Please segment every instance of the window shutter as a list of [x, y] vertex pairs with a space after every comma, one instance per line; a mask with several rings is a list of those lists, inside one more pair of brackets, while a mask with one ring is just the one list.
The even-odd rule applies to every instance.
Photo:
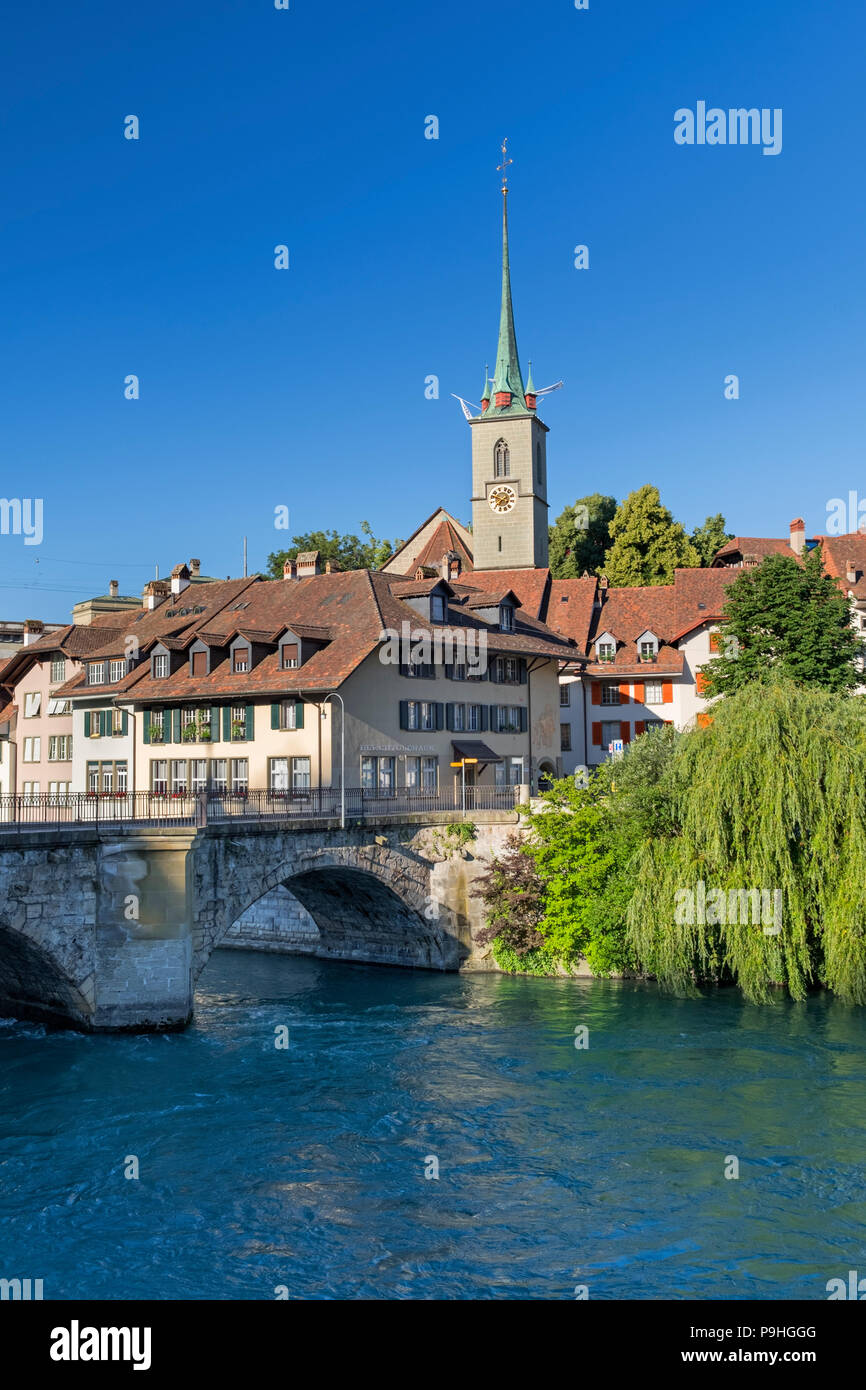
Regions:
[[298, 701], [295, 705], [295, 727], [297, 731], [304, 728], [304, 702]]
[[128, 731], [128, 711], [124, 709], [122, 712], [121, 731], [123, 735], [126, 735]]
[[709, 634], [709, 648], [711, 653], [718, 653], [720, 649], [720, 634], [716, 631], [714, 631]]
[[707, 728], [713, 723], [713, 716], [705, 711], [697, 714], [697, 724], [699, 728]]
[[[143, 744], [150, 745], [150, 734], [151, 711], [146, 709], [141, 712], [143, 735]], [[85, 723], [85, 736], [88, 734], [87, 726]]]
[[527, 674], [527, 664], [525, 658], [519, 658], [519, 680], [520, 684], [526, 684], [528, 679]]
[[408, 717], [408, 700], [399, 700], [399, 726], [401, 730], [408, 730], [409, 726]]
[[707, 682], [701, 670], [698, 670], [696, 674], [696, 693], [699, 695], [703, 695], [706, 689]]
[[223, 705], [222, 709], [223, 741], [227, 742], [231, 742], [231, 707]]
[[494, 657], [488, 667], [488, 680], [494, 683], [499, 683], [499, 673], [498, 658]]
[[278, 703], [272, 703], [270, 708], [271, 712], [271, 721], [270, 726], [272, 730], [278, 730], [280, 727], [280, 707]]
[[665, 682], [662, 689], [663, 703], [672, 703], [673, 698], [672, 691], [672, 683], [668, 682]]
[[601, 685], [597, 682], [593, 682], [591, 686], [591, 703], [595, 705], [601, 705]]
[[444, 723], [444, 707], [442, 702], [434, 702], [435, 722], [435, 728], [438, 730], [442, 730]]
[[635, 721], [635, 738], [645, 733], [645, 721]]
[[454, 669], [452, 664], [444, 664], [444, 675], [445, 679], [452, 680], [454, 679]]
[[172, 732], [173, 742], [177, 743], [181, 743], [181, 709], [172, 710]]
[[478, 707], [480, 712], [480, 720], [479, 718], [480, 731], [487, 731], [489, 726], [489, 712], [487, 706], [482, 704]]
[[526, 707], [522, 706], [520, 709], [520, 732], [526, 732], [528, 727], [528, 712]]
[[499, 706], [492, 704], [489, 706], [490, 716], [490, 728], [491, 732], [499, 732]]
[[630, 732], [630, 721], [620, 721], [620, 737], [624, 744], [630, 742], [631, 735]]
[[399, 665], [399, 674], [402, 676], [407, 676], [407, 670], [406, 663], [401, 662]]
[[210, 723], [211, 733], [211, 742], [212, 744], [220, 741], [220, 708], [216, 706], [211, 707], [211, 719]]
[[[84, 736], [89, 738], [91, 734], [91, 711], [85, 711], [84, 718]], [[146, 735], [145, 742], [149, 742], [149, 736]]]
[[245, 737], [246, 741], [252, 741], [254, 738], [254, 706], [248, 704], [245, 708]]
[[630, 699], [630, 688], [629, 683], [622, 683], [619, 685], [620, 703], [623, 704], [628, 704]]
[[453, 703], [450, 702], [445, 705], [445, 726], [449, 731], [453, 731], [455, 727], [454, 712], [455, 707]]
[[602, 746], [602, 724], [598, 721], [592, 721], [592, 742], [593, 746]]
[[645, 682], [636, 682], [634, 685], [634, 698], [636, 703], [645, 703]]

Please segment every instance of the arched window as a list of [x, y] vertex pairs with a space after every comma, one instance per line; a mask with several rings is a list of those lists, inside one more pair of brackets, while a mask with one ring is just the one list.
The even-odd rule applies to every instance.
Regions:
[[536, 448], [536, 474], [538, 484], [542, 483], [542, 453], [540, 443], [537, 443]]
[[494, 474], [495, 478], [505, 477], [510, 475], [510, 455], [508, 447], [504, 440], [500, 439], [495, 446], [494, 453]]

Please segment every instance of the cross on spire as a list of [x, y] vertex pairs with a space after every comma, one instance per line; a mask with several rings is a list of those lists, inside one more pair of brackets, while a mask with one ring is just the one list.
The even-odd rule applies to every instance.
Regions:
[[502, 192], [505, 197], [508, 191], [507, 180], [507, 167], [514, 162], [512, 159], [507, 157], [507, 136], [503, 141], [501, 147], [502, 163], [497, 166], [497, 171], [502, 173]]

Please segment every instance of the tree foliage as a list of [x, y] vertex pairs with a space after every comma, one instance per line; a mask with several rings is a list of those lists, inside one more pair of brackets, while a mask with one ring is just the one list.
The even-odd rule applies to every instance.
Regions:
[[711, 567], [714, 558], [718, 550], [734, 537], [732, 533], [728, 533], [725, 528], [725, 517], [720, 513], [706, 517], [704, 524], [693, 531], [690, 539], [700, 558], [700, 564], [704, 567]]
[[520, 957], [545, 945], [545, 941], [538, 928], [544, 910], [542, 881], [523, 841], [516, 834], [507, 838], [504, 854], [485, 869], [473, 891], [474, 895], [481, 898], [486, 909], [487, 925], [478, 935], [479, 942], [484, 945], [497, 941]]
[[800, 564], [793, 556], [775, 555], [767, 557], [758, 568], [742, 570], [727, 590], [724, 613], [723, 653], [701, 667], [708, 695], [731, 694], [757, 681], [793, 680], [802, 686], [838, 691], [852, 690], [859, 680], [854, 662], [859, 650], [859, 640], [850, 625], [849, 601], [830, 576], [825, 574], [819, 546]]
[[[733, 979], [751, 1000], [766, 1000], [774, 983], [784, 985], [794, 999], [802, 999], [810, 983], [820, 981], [847, 1000], [866, 1004], [866, 707], [864, 700], [788, 683], [751, 685], [717, 706], [711, 726], [680, 736], [671, 770], [673, 824], [668, 833], [646, 837], [636, 861], [635, 888], [628, 907], [629, 939], [643, 968], [671, 988], [688, 989], [695, 980]], [[778, 933], [735, 912], [736, 921], [677, 921], [678, 894], [694, 891], [699, 880], [709, 889], [781, 892], [781, 925]]]
[[364, 539], [354, 534], [340, 534], [335, 530], [315, 531], [294, 537], [289, 548], [268, 554], [267, 563], [267, 572], [270, 578], [282, 578], [286, 559], [296, 559], [298, 554], [318, 550], [322, 567], [329, 560], [343, 570], [378, 569], [403, 542], [399, 540], [392, 541], [376, 539], [369, 522], [363, 521], [360, 526]]
[[549, 565], [554, 578], [573, 578], [598, 573], [603, 563], [605, 552], [610, 543], [609, 525], [616, 511], [616, 499], [596, 493], [579, 499], [571, 506], [567, 506], [549, 529]]
[[612, 586], [623, 587], [667, 584], [673, 582], [675, 568], [700, 566], [701, 557], [680, 523], [674, 521], [670, 511], [661, 504], [658, 488], [646, 485], [632, 493], [621, 503], [609, 526], [612, 543], [605, 555], [604, 572]]

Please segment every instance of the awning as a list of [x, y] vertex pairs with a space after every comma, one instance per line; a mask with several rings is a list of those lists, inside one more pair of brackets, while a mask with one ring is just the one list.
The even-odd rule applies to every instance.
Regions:
[[485, 743], [478, 741], [469, 741], [465, 742], [451, 741], [455, 756], [455, 761], [470, 759], [482, 764], [499, 763], [504, 761], [502, 757], [494, 752]]

